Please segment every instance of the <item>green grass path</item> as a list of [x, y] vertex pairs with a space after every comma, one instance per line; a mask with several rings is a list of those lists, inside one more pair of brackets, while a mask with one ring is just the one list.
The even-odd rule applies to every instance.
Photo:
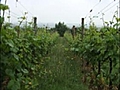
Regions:
[[46, 68], [46, 72], [47, 72], [44, 78], [44, 82], [40, 85], [41, 90], [87, 90], [87, 89], [82, 83], [81, 78], [80, 65], [80, 61], [78, 59], [80, 58], [76, 58], [75, 55], [65, 49], [69, 48], [67, 40], [63, 37], [58, 37], [57, 41], [56, 42], [55, 46], [53, 46], [50, 54], [49, 55], [49, 62], [47, 64]]

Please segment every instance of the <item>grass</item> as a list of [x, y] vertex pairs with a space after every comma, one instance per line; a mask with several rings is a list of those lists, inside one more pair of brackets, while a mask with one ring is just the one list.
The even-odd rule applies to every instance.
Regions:
[[69, 43], [67, 42], [66, 38], [62, 37], [58, 37], [56, 41], [56, 43], [52, 48], [51, 53], [49, 53], [48, 57], [49, 59], [45, 67], [45, 72], [46, 72], [42, 78], [41, 78], [39, 87], [38, 87], [39, 89], [37, 90], [88, 90], [86, 86], [84, 85], [83, 84], [81, 80], [82, 75], [81, 73], [80, 66], [80, 62], [78, 57], [77, 57], [72, 53], [68, 51], [67, 51], [69, 47]]

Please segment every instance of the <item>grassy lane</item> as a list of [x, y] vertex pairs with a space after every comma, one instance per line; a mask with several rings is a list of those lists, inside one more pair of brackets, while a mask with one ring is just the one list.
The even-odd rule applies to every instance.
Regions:
[[46, 73], [43, 78], [42, 81], [42, 82], [39, 87], [40, 88], [42, 89], [40, 90], [87, 90], [87, 89], [82, 83], [81, 78], [80, 67], [80, 63], [77, 61], [75, 56], [71, 53], [65, 50], [67, 49], [69, 44], [68, 43], [65, 38], [59, 37], [57, 40], [56, 44], [52, 49], [51, 53], [49, 55], [49, 59], [47, 64], [45, 68]]

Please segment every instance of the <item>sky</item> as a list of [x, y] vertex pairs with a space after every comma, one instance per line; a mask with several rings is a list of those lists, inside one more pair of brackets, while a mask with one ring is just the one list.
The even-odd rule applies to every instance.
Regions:
[[[119, 12], [118, 6], [119, 8], [119, 0], [17, 0], [19, 2], [16, 2], [16, 0], [11, 0], [7, 0], [7, 5], [9, 6], [10, 10], [10, 17], [11, 15], [10, 22], [14, 23], [17, 22], [18, 22], [18, 17], [22, 17], [24, 14], [24, 12], [28, 12], [27, 17], [28, 22], [32, 20], [32, 17], [37, 17], [37, 23], [56, 23], [60, 22], [69, 23], [76, 23], [80, 25], [81, 23], [81, 18], [85, 18], [85, 24], [88, 25], [89, 25], [90, 21], [90, 16], [92, 19], [92, 21], [97, 25], [95, 26], [99, 26], [103, 25], [102, 17], [102, 13], [104, 13], [103, 18], [106, 21], [111, 21], [113, 17], [113, 16], [118, 9]], [[5, 14], [6, 18], [9, 14], [9, 11], [7, 10]], [[1, 3], [5, 3], [5, 0], [1, 0]], [[7, 18], [4, 20], [9, 21]], [[92, 9], [92, 12], [89, 11]], [[93, 17], [96, 16], [98, 17]]]

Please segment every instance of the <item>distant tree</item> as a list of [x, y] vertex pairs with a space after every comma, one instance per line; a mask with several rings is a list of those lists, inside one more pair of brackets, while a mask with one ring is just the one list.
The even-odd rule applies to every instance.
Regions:
[[65, 25], [63, 21], [63, 23], [59, 22], [58, 24], [55, 24], [55, 28], [60, 36], [60, 37], [64, 37], [64, 34], [67, 29], [68, 29], [66, 25]]

